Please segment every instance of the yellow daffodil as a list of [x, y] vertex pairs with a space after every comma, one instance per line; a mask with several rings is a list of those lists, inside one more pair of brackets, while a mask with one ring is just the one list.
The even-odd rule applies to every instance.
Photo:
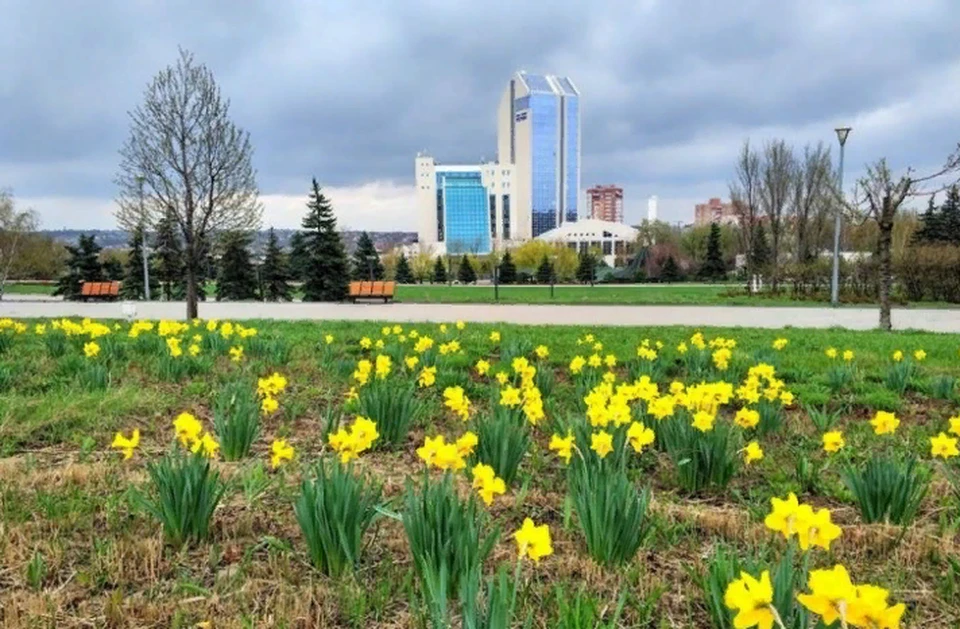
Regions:
[[559, 457], [563, 459], [566, 464], [570, 463], [575, 442], [574, 436], [571, 431], [566, 437], [561, 437], [557, 434], [552, 435], [549, 445], [549, 450], [556, 452]]
[[785, 338], [779, 338], [774, 340], [772, 344], [773, 349], [779, 351], [784, 349], [788, 344], [789, 340]]
[[183, 412], [174, 419], [173, 425], [177, 438], [184, 447], [198, 439], [202, 429], [202, 425], [195, 416], [187, 412]]
[[85, 356], [90, 359], [94, 358], [98, 356], [101, 350], [100, 345], [95, 342], [91, 341], [83, 344], [83, 351]]
[[269, 396], [263, 398], [261, 402], [261, 410], [264, 415], [270, 415], [276, 412], [279, 407], [279, 403], [276, 398], [270, 397]]
[[131, 434], [131, 438], [126, 438], [122, 433], [117, 432], [111, 444], [111, 447], [118, 449], [123, 453], [124, 460], [130, 459], [133, 455], [134, 451], [139, 444], [140, 438], [140, 433], [139, 429], [134, 429]]
[[416, 368], [419, 363], [419, 357], [413, 355], [405, 357], [404, 361], [405, 365], [408, 370], [412, 370]]
[[600, 431], [592, 434], [591, 437], [591, 449], [602, 459], [606, 457], [609, 453], [613, 451], [613, 435], [605, 431]]
[[477, 490], [484, 503], [488, 506], [493, 502], [495, 495], [503, 495], [506, 490], [505, 483], [502, 478], [497, 477], [494, 470], [491, 466], [482, 463], [475, 465], [472, 469], [472, 487]]
[[938, 436], [930, 438], [931, 448], [931, 456], [946, 459], [960, 455], [957, 445], [959, 439], [950, 437], [945, 432], [940, 432]]
[[760, 419], [760, 415], [758, 411], [744, 407], [737, 411], [734, 417], [734, 423], [738, 426], [745, 429], [753, 428], [757, 426]]
[[796, 531], [795, 523], [799, 507], [799, 503], [795, 494], [790, 492], [785, 500], [775, 497], [771, 498], [772, 511], [766, 516], [764, 523], [766, 527], [776, 532], [780, 532], [788, 540]]
[[894, 434], [901, 421], [892, 413], [884, 411], [877, 411], [874, 417], [870, 422], [873, 427], [876, 435]]
[[740, 577], [729, 584], [724, 595], [724, 604], [728, 609], [737, 611], [734, 621], [734, 626], [738, 629], [747, 629], [756, 626], [760, 629], [771, 629], [776, 619], [779, 623], [779, 616], [773, 605], [773, 591], [769, 571], [763, 571], [759, 580], [745, 572], [740, 572]]
[[903, 352], [901, 350], [897, 350], [893, 352], [892, 356], [892, 360], [895, 362], [900, 362], [903, 360], [904, 356]]
[[948, 430], [948, 432], [960, 437], [960, 414], [952, 417], [948, 419], [950, 427]]
[[369, 350], [372, 346], [372, 340], [368, 337], [362, 337], [359, 342], [360, 347], [365, 350]]
[[836, 348], [830, 347], [825, 350], [825, 353], [828, 358], [834, 359], [838, 356], [838, 352]]
[[833, 453], [837, 452], [845, 446], [845, 441], [841, 431], [831, 431], [823, 434], [822, 438], [823, 448], [826, 453]]
[[845, 567], [839, 564], [830, 569], [813, 570], [810, 574], [808, 581], [808, 586], [811, 592], [797, 595], [797, 600], [810, 611], [819, 616], [825, 625], [831, 625], [839, 619], [846, 623], [851, 620], [848, 613], [850, 607], [853, 603], [856, 596], [855, 588]]
[[627, 438], [632, 448], [639, 454], [645, 447], [652, 444], [655, 439], [655, 434], [653, 430], [647, 427], [641, 422], [633, 422], [630, 426], [627, 432]]
[[843, 531], [840, 527], [832, 523], [830, 510], [823, 508], [815, 511], [808, 505], [802, 504], [798, 507], [795, 519], [796, 531], [800, 548], [805, 551], [812, 546], [819, 546], [825, 550], [829, 550], [831, 542], [838, 538]]
[[489, 340], [494, 343], [499, 343], [501, 339], [501, 335], [499, 331], [492, 331], [489, 336]]
[[715, 418], [714, 414], [704, 411], [699, 411], [694, 414], [692, 425], [702, 432], [708, 432], [712, 430]]
[[763, 451], [758, 442], [755, 440], [748, 443], [747, 445], [743, 450], [745, 463], [749, 465], [754, 462], [762, 459], [764, 455]]
[[527, 556], [535, 562], [550, 555], [553, 553], [551, 537], [548, 526], [544, 525], [536, 526], [531, 518], [525, 518], [521, 528], [514, 534], [518, 547], [519, 557]]
[[914, 351], [914, 359], [919, 362], [923, 361], [927, 357], [927, 353], [922, 349], [919, 349]]
[[425, 388], [435, 385], [436, 379], [437, 367], [424, 367], [421, 371], [418, 377], [418, 387]]
[[234, 346], [229, 349], [229, 353], [231, 361], [236, 362], [240, 362], [242, 359], [244, 354], [244, 350], [242, 346]]
[[549, 349], [544, 345], [540, 345], [535, 348], [534, 352], [538, 358], [543, 359], [547, 358], [549, 355]]
[[485, 376], [489, 373], [490, 367], [490, 363], [483, 359], [481, 359], [476, 362], [475, 367], [477, 374], [481, 376]]
[[271, 467], [276, 468], [281, 465], [284, 461], [290, 461], [293, 459], [294, 449], [286, 440], [275, 440], [271, 445]]

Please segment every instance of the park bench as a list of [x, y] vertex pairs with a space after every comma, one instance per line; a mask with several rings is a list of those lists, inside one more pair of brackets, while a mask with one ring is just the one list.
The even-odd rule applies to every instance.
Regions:
[[394, 298], [395, 289], [396, 283], [392, 281], [357, 281], [349, 283], [349, 292], [348, 296], [351, 302], [355, 303], [359, 299], [382, 299], [385, 304]]
[[96, 299], [111, 301], [115, 300], [119, 298], [120, 282], [114, 281], [106, 282], [83, 282], [81, 288], [81, 298], [83, 301], [98, 300]]

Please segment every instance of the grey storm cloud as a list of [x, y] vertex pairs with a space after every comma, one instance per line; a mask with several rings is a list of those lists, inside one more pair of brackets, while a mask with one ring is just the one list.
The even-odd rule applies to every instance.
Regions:
[[648, 1], [461, 2], [432, 0], [327, 2], [259, 1], [218, 2], [101, 0], [97, 2], [0, 0], [4, 29], [0, 51], [0, 187], [12, 187], [19, 197], [112, 198], [118, 149], [128, 133], [126, 112], [136, 106], [150, 77], [175, 59], [181, 45], [212, 69], [232, 103], [233, 116], [252, 136], [261, 187], [265, 194], [302, 194], [311, 175], [332, 186], [349, 187], [380, 181], [412, 186], [413, 155], [423, 148], [444, 162], [495, 158], [495, 109], [508, 77], [517, 69], [569, 75], [582, 91], [583, 183], [617, 182], [642, 195], [655, 193], [684, 199], [723, 194], [740, 141], [780, 135], [797, 144], [833, 141], [832, 126], [847, 121], [856, 126], [849, 147], [851, 162], [861, 164], [886, 154], [896, 165], [936, 165], [960, 139], [960, 116], [947, 104], [960, 73], [960, 15], [953, 0], [900, 0]]

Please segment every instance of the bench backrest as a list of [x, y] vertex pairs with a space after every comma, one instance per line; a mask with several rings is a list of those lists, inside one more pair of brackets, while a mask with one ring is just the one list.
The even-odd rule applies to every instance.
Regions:
[[388, 297], [393, 297], [395, 292], [396, 282], [392, 281], [387, 281], [383, 283], [383, 296]]
[[108, 296], [113, 297], [119, 295], [120, 282], [113, 281], [111, 282], [83, 282], [81, 288], [81, 296], [89, 297], [98, 296]]
[[362, 283], [357, 281], [352, 281], [349, 285], [349, 297], [355, 297], [360, 295], [360, 291]]
[[366, 297], [371, 296], [372, 292], [372, 286], [373, 286], [372, 282], [367, 281], [363, 281], [361, 284], [360, 291], [359, 295], [362, 297]]

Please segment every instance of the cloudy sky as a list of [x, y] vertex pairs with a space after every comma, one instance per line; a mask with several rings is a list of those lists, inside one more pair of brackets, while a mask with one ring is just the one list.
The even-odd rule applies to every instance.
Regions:
[[955, 0], [614, 0], [533, 2], [433, 0], [216, 1], [188, 0], [0, 0], [4, 26], [0, 47], [0, 185], [13, 190], [21, 204], [38, 210], [45, 228], [111, 228], [117, 153], [128, 132], [127, 111], [136, 106], [153, 74], [176, 59], [179, 44], [212, 69], [232, 103], [232, 118], [251, 133], [268, 226], [292, 227], [298, 224], [311, 175], [317, 177], [335, 202], [342, 224], [356, 229], [416, 229], [413, 202], [413, 158], [423, 148], [445, 163], [495, 157], [495, 106], [513, 70], [570, 75], [582, 92], [582, 184], [615, 183], [624, 186], [628, 221], [644, 216], [647, 196], [657, 193], [664, 219], [691, 221], [694, 203], [710, 196], [726, 196], [734, 158], [742, 141], [783, 137], [799, 146], [822, 141], [835, 144], [834, 126], [853, 126], [847, 150], [848, 183], [867, 161], [886, 155], [894, 167], [937, 167], [960, 139], [960, 111], [954, 91], [960, 80], [960, 15]]

